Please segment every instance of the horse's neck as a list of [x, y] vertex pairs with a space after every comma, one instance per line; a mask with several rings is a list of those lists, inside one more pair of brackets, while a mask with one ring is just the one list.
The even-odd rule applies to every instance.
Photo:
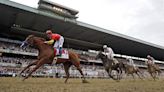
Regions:
[[37, 37], [37, 40], [35, 40], [35, 46], [39, 51], [39, 52], [43, 51], [48, 48], [53, 48], [47, 44], [44, 43], [44, 39], [42, 38]]
[[148, 67], [151, 68], [157, 69], [157, 66], [154, 64], [148, 64]]
[[37, 39], [43, 42], [46, 41], [44, 38], [38, 37], [34, 37]]
[[43, 47], [43, 43], [41, 43], [37, 41], [36, 41], [34, 46], [35, 46], [36, 49], [40, 50], [45, 49]]
[[133, 66], [128, 64], [124, 66], [126, 67], [125, 68], [129, 69], [133, 68]]
[[111, 65], [112, 63], [109, 59], [105, 58], [101, 58], [102, 61], [104, 65], [108, 65], [106, 64]]
[[147, 64], [149, 68], [150, 67], [154, 66], [154, 64], [149, 63]]

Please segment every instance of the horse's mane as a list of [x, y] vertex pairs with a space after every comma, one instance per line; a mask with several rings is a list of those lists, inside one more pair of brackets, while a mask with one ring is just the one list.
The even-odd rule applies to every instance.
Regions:
[[99, 54], [104, 57], [100, 57], [102, 58], [106, 57], [105, 54], [101, 51], [99, 51]]
[[47, 41], [43, 38], [35, 36], [36, 38], [42, 41]]
[[[33, 37], [31, 38], [40, 43], [40, 45], [50, 47], [48, 48], [53, 48], [51, 47], [53, 46], [43, 43], [47, 40], [45, 39], [44, 38], [32, 35], [29, 35], [29, 37]], [[34, 47], [35, 47], [35, 46], [34, 45]]]

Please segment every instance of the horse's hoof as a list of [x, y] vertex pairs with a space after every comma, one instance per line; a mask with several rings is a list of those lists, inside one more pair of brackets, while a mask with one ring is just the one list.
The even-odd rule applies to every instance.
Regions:
[[26, 80], [24, 79], [28, 79], [26, 77], [21, 80], [24, 81]]
[[17, 77], [22, 78], [24, 77], [22, 76], [24, 75], [20, 74], [18, 75], [17, 76]]
[[25, 78], [23, 78], [22, 81], [25, 81]]
[[67, 84], [66, 80], [64, 83]]
[[143, 81], [144, 81], [144, 79], [140, 79]]
[[116, 80], [116, 82], [120, 82], [120, 80]]
[[19, 73], [19, 75], [16, 76], [20, 78], [22, 77]]
[[90, 83], [86, 80], [83, 80], [82, 83]]

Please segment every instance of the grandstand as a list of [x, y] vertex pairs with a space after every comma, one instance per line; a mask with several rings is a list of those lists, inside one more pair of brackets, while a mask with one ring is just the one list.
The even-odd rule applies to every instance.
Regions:
[[[14, 76], [18, 74], [23, 67], [27, 66], [30, 62], [34, 61], [37, 57], [38, 52], [37, 51], [37, 50], [32, 48], [28, 48], [24, 49], [20, 48], [20, 41], [10, 39], [2, 38], [0, 40], [0, 52], [2, 53], [0, 59], [0, 64], [1, 68], [0, 70], [1, 76]], [[102, 77], [106, 76], [106, 74], [103, 68], [101, 63], [92, 62], [85, 62], [85, 61], [80, 64], [82, 64], [83, 70], [88, 77]], [[62, 65], [52, 65], [54, 66], [45, 65], [45, 66], [38, 70], [34, 75], [35, 76], [44, 76], [51, 75], [51, 77], [56, 75], [57, 72], [58, 74], [58, 76], [63, 76], [65, 75], [64, 70], [63, 71]], [[71, 75], [74, 77], [79, 77], [80, 74], [76, 71], [75, 67], [71, 67]], [[87, 57], [87, 58], [92, 61], [94, 58], [90, 56]], [[75, 51], [80, 54], [82, 54], [82, 51], [74, 50]], [[85, 56], [87, 55], [82, 55]]]
[[[20, 48], [20, 45], [27, 35], [34, 34], [38, 36], [45, 37], [44, 33], [45, 29], [50, 28], [54, 29], [56, 33], [62, 34], [66, 39], [64, 47], [73, 50], [82, 56], [88, 59], [90, 61], [81, 60], [82, 68], [85, 74], [89, 78], [106, 78], [107, 75], [104, 69], [100, 60], [95, 60], [95, 56], [97, 55], [97, 50], [101, 50], [103, 44], [107, 44], [111, 46], [117, 54], [114, 55], [117, 59], [121, 61], [126, 62], [125, 58], [129, 57], [133, 59], [135, 64], [142, 69], [146, 69], [145, 61], [148, 59], [144, 59], [148, 53], [155, 57], [156, 61], [155, 62], [159, 65], [161, 69], [164, 69], [164, 61], [163, 63], [164, 57], [162, 56], [164, 53], [164, 47], [160, 46], [130, 37], [117, 33], [104, 29], [91, 25], [78, 21], [77, 20], [78, 17], [76, 15], [78, 11], [58, 4], [50, 2], [46, 0], [40, 0], [39, 5], [37, 9], [22, 5], [11, 1], [5, 0], [0, 0], [0, 12], [4, 12], [0, 16], [0, 31], [1, 29], [0, 38], [0, 76], [15, 76], [19, 73], [21, 69], [34, 60], [35, 60], [38, 53], [36, 49], [29, 47], [25, 49]], [[64, 77], [65, 75], [62, 65], [45, 65], [32, 75], [34, 76], [41, 77]], [[72, 77], [79, 77], [80, 74], [76, 71], [75, 67], [71, 67], [70, 71]], [[54, 6], [56, 10], [52, 10]]]

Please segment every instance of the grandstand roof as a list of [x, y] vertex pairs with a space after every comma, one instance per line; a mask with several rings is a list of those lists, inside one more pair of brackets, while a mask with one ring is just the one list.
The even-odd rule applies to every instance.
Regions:
[[145, 58], [148, 54], [152, 55], [155, 59], [162, 60], [164, 60], [164, 47], [147, 42], [124, 35], [108, 30], [101, 28], [85, 23], [78, 21], [74, 19], [65, 18], [56, 14], [53, 13], [40, 10], [23, 5], [7, 0], [0, 0], [0, 13], [1, 11], [0, 18], [0, 28], [1, 32], [0, 35], [3, 36], [19, 38], [23, 39], [28, 35], [34, 33], [37, 35], [44, 36], [44, 33], [46, 29], [51, 27], [54, 31], [55, 32], [61, 34], [66, 38], [65, 43], [65, 47], [87, 50], [90, 49], [98, 50], [102, 49], [102, 44], [106, 44], [113, 48], [115, 53]]

